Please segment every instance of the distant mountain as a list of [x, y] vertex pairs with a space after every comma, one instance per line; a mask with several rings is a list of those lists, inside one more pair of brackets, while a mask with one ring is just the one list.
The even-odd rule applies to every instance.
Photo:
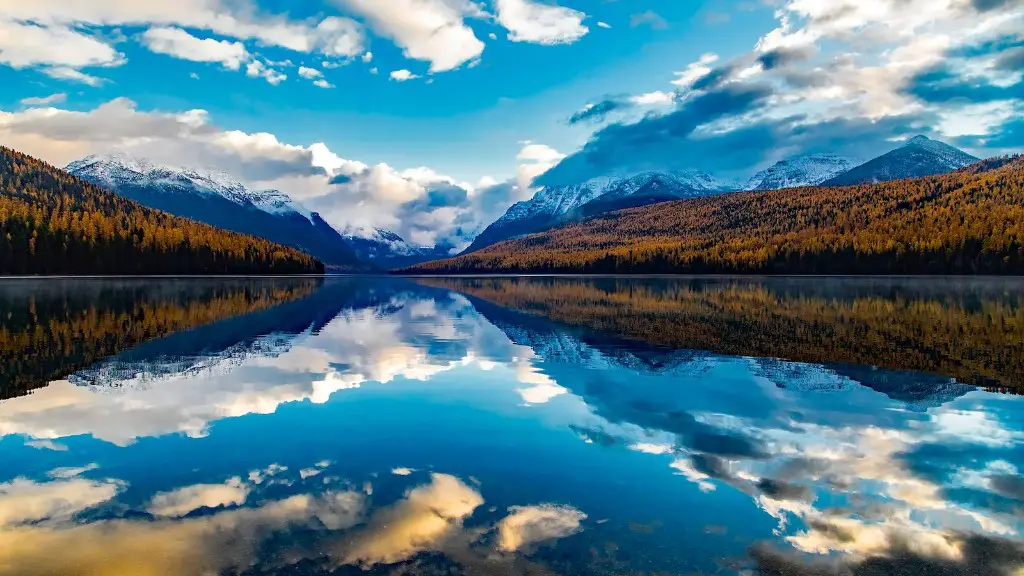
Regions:
[[842, 186], [862, 184], [871, 184], [896, 180], [945, 174], [977, 162], [977, 158], [956, 148], [920, 135], [909, 140], [902, 146], [883, 155], [825, 181], [825, 186]]
[[431, 260], [449, 257], [452, 252], [452, 247], [443, 244], [431, 247], [413, 245], [394, 232], [380, 229], [365, 230], [357, 229], [348, 229], [342, 231], [345, 240], [358, 256], [363, 261], [385, 270], [413, 265]]
[[756, 174], [742, 188], [749, 191], [758, 190], [774, 190], [797, 187], [818, 185], [853, 168], [854, 164], [848, 159], [832, 154], [809, 154], [783, 160]]
[[281, 192], [274, 190], [254, 190], [223, 173], [158, 165], [147, 160], [120, 153], [90, 156], [69, 165], [64, 169], [71, 174], [147, 206], [228, 230], [257, 236], [299, 249], [321, 260], [330, 270], [351, 271], [365, 268], [341, 234], [319, 216]]
[[221, 229], [190, 219], [177, 217], [111, 192], [26, 155], [0, 146], [0, 275], [219, 274], [256, 274], [323, 273], [324, 266], [310, 255], [267, 239]]
[[485, 229], [464, 253], [473, 252], [502, 241], [546, 230], [558, 225], [609, 211], [641, 206], [671, 200], [711, 195], [725, 191], [729, 188], [717, 182], [710, 174], [697, 170], [666, 172], [649, 172], [623, 177], [599, 177], [577, 185], [542, 188], [532, 199], [515, 204], [500, 218]]
[[775, 191], [743, 192], [668, 202], [554, 228], [524, 239], [513, 239], [455, 258], [423, 264], [406, 271], [412, 273], [567, 273], [604, 274], [716, 273], [739, 274], [1024, 274], [1024, 257], [1018, 239], [1024, 232], [1024, 156], [997, 162], [985, 162], [939, 177], [939, 185], [931, 178], [907, 179], [860, 187], [810, 187]]

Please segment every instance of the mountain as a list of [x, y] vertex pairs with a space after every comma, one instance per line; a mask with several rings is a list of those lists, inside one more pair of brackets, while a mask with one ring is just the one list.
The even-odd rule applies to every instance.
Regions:
[[979, 159], [956, 148], [920, 135], [909, 140], [902, 146], [883, 155], [825, 181], [823, 184], [829, 186], [842, 186], [862, 184], [872, 184], [896, 180], [944, 174], [964, 167], [978, 161]]
[[485, 229], [463, 253], [470, 253], [502, 241], [542, 231], [566, 222], [570, 222], [605, 212], [646, 205], [675, 199], [696, 197], [719, 193], [726, 189], [707, 173], [695, 170], [672, 172], [647, 172], [626, 177], [599, 177], [577, 185], [542, 188], [532, 199], [516, 203], [500, 218]]
[[367, 230], [351, 228], [342, 231], [345, 240], [358, 256], [363, 261], [385, 270], [410, 266], [432, 260], [449, 257], [452, 252], [452, 247], [444, 245], [439, 245], [431, 247], [413, 245], [394, 232], [380, 229]]
[[253, 235], [299, 249], [319, 259], [330, 269], [336, 271], [354, 271], [365, 267], [343, 237], [316, 213], [309, 210], [283, 193], [275, 190], [254, 190], [222, 173], [158, 165], [123, 153], [90, 156], [70, 164], [65, 168], [67, 172], [146, 206], [236, 232]]
[[606, 216], [599, 216], [520, 239], [506, 241], [477, 252], [417, 266], [405, 271], [412, 273], [551, 273], [624, 274], [688, 273], [790, 274], [1024, 274], [1024, 156], [983, 162], [950, 174], [857, 187], [813, 187], [760, 192], [743, 192], [670, 202]]
[[308, 254], [258, 237], [231, 232], [153, 209], [103, 189], [45, 163], [7, 148], [0, 147], [0, 274], [34, 275], [39, 274], [99, 275], [118, 274], [260, 274], [323, 273], [323, 265]]
[[783, 160], [756, 174], [743, 186], [743, 190], [774, 190], [797, 187], [818, 185], [832, 178], [853, 168], [854, 164], [847, 159], [833, 154], [809, 154]]

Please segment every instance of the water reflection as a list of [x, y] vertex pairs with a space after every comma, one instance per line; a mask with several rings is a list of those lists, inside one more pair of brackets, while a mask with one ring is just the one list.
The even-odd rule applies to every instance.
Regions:
[[[175, 294], [176, 306], [193, 311], [235, 293], [287, 295], [240, 313], [188, 315], [205, 320], [91, 357], [88, 363], [65, 362], [52, 383], [0, 406], [0, 574], [811, 574], [1019, 574], [1024, 568], [1024, 404], [1019, 396], [989, 393], [970, 384], [1013, 384], [1019, 343], [998, 338], [1019, 329], [1020, 307], [1011, 284], [831, 284], [818, 281], [664, 281], [331, 279], [313, 286], [254, 288], [241, 279], [214, 289], [164, 285], [138, 291], [139, 300]], [[846, 351], [823, 357], [823, 349], [859, 335], [858, 353], [905, 346], [872, 359]], [[920, 310], [936, 310], [946, 330], [922, 330]], [[36, 293], [36, 310], [74, 310]], [[149, 323], [150, 314], [125, 315], [125, 333], [135, 333], [132, 317]], [[897, 326], [872, 324], [884, 308]], [[104, 298], [97, 298], [91, 315], [104, 316]], [[797, 344], [833, 334], [807, 351]], [[69, 287], [56, 300], [75, 298]], [[59, 359], [59, 348], [39, 356]]]

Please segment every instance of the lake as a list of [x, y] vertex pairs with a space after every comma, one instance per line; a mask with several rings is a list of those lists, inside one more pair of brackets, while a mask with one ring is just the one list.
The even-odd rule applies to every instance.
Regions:
[[0, 575], [215, 575], [426, 574], [637, 575], [1024, 575], [1024, 325], [1024, 281], [1012, 279], [666, 278], [234, 278], [226, 279], [48, 279], [0, 282]]

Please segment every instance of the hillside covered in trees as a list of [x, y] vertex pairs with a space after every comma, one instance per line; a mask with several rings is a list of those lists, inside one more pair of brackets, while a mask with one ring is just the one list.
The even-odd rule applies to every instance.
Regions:
[[90, 184], [43, 162], [5, 147], [0, 147], [0, 275], [71, 274], [75, 275], [146, 274], [278, 274], [323, 273], [323, 265], [312, 257], [297, 250], [251, 236], [234, 233], [151, 209]]
[[1024, 274], [1024, 156], [990, 159], [946, 175], [868, 185], [841, 187], [812, 187], [764, 192], [748, 192], [670, 202], [602, 215], [583, 222], [505, 242], [455, 258], [422, 264], [402, 271], [415, 274], [514, 273], [651, 274], [667, 273], [814, 274]]

